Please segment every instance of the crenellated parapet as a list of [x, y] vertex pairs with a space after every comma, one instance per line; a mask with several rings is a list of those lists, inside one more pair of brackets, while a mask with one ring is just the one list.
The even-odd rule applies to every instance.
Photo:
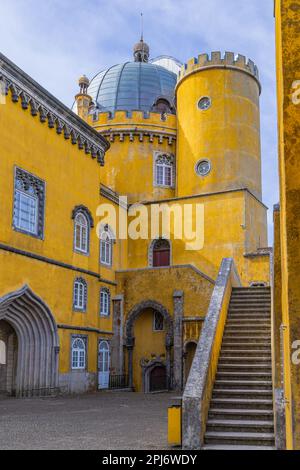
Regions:
[[223, 68], [230, 69], [239, 70], [252, 76], [258, 83], [260, 88], [259, 76], [259, 72], [257, 67], [254, 62], [250, 59], [247, 60], [245, 56], [231, 52], [225, 52], [224, 56], [220, 51], [212, 52], [210, 55], [206, 53], [201, 54], [196, 57], [190, 59], [187, 63], [183, 65], [179, 73], [177, 85], [187, 76], [191, 74], [199, 71], [214, 68]]
[[151, 112], [133, 111], [131, 112], [120, 110], [113, 113], [108, 112], [102, 113], [94, 113], [89, 116], [89, 124], [93, 126], [97, 131], [111, 142], [117, 141], [122, 142], [127, 138], [131, 143], [137, 140], [140, 142], [149, 141], [151, 144], [155, 140], [159, 145], [167, 141], [168, 145], [172, 145], [176, 140], [176, 132], [177, 124], [175, 114], [163, 114]]

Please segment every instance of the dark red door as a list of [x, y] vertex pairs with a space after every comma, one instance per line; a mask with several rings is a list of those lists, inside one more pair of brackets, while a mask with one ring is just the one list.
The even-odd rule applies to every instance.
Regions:
[[170, 250], [168, 249], [164, 249], [166, 250], [154, 250], [153, 255], [153, 266], [156, 267], [169, 266], [170, 264]]
[[163, 366], [157, 366], [151, 371], [150, 376], [150, 392], [155, 391], [162, 391], [167, 389], [166, 382], [166, 368]]

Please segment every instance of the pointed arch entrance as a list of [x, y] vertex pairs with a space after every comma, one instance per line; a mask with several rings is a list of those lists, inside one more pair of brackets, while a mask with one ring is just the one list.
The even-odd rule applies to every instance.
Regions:
[[[8, 393], [18, 396], [27, 396], [48, 394], [58, 387], [58, 361], [59, 343], [56, 323], [52, 314], [47, 306], [27, 285], [22, 288], [0, 298], [0, 334], [5, 338], [4, 329], [8, 340], [4, 340], [7, 360], [6, 367], [6, 382], [2, 366], [2, 389], [4, 381]], [[14, 358], [14, 367], [9, 362], [10, 352]]]

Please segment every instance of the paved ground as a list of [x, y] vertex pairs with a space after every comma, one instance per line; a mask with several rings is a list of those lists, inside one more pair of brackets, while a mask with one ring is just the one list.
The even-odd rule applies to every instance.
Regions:
[[122, 449], [167, 449], [167, 408], [171, 401], [173, 394], [146, 394], [122, 392], [99, 392], [97, 393], [74, 397], [41, 398], [27, 399], [0, 398], [0, 449], [105, 449], [109, 450]]

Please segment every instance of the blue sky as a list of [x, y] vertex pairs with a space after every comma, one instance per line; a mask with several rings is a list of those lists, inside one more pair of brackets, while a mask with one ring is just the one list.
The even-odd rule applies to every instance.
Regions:
[[83, 73], [90, 77], [107, 66], [130, 59], [133, 45], [140, 36], [140, 11], [144, 12], [144, 37], [150, 46], [152, 57], [163, 54], [175, 56], [183, 62], [199, 53], [217, 50], [241, 53], [252, 59], [258, 65], [262, 84], [261, 113], [263, 200], [269, 208], [269, 238], [272, 243], [272, 206], [278, 199], [276, 113], [275, 67], [273, 0], [82, 0], [0, 0], [1, 11], [0, 18], [0, 51], [66, 104], [70, 106], [77, 91], [77, 79]]

